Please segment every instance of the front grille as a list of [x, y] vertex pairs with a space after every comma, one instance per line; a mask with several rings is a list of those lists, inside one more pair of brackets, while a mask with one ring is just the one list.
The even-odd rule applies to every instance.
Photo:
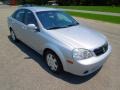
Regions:
[[107, 43], [102, 46], [94, 50], [94, 53], [97, 55], [95, 56], [99, 56], [105, 53], [108, 49], [108, 44]]

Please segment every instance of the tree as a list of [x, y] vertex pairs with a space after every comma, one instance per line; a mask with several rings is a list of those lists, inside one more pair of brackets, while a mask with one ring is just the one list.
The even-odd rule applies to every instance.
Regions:
[[26, 0], [27, 3], [37, 4], [42, 5], [47, 4], [48, 0]]
[[58, 4], [61, 5], [120, 5], [120, 0], [57, 0]]
[[[105, 5], [120, 5], [120, 0], [54, 0], [60, 5], [69, 5], [67, 6], [72, 5], [102, 5], [100, 6]], [[36, 4], [43, 5], [49, 3], [47, 2], [51, 0], [22, 0], [25, 1], [28, 3]]]
[[120, 4], [120, 0], [112, 0], [112, 5], [114, 5], [119, 6]]

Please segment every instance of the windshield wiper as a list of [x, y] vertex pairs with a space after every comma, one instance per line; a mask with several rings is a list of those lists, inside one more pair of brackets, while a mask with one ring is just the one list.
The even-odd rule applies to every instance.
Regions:
[[48, 30], [55, 29], [64, 28], [66, 27], [62, 27], [58, 26], [56, 27], [52, 27], [48, 28]]
[[74, 23], [76, 24], [71, 24], [67, 25], [67, 27], [71, 26], [75, 26], [80, 24], [78, 23]]
[[55, 29], [66, 28], [70, 26], [75, 26], [80, 24], [78, 23], [74, 23], [76, 24], [70, 24], [66, 26], [60, 26], [52, 27], [48, 28], [48, 30]]

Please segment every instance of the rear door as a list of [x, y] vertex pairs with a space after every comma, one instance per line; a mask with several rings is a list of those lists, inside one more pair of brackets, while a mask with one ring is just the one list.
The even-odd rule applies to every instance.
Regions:
[[23, 42], [24, 39], [22, 30], [24, 25], [24, 24], [25, 10], [21, 9], [17, 11], [13, 14], [12, 19], [13, 17], [13, 19], [11, 23], [12, 23], [12, 28], [14, 31], [18, 39], [22, 40]]

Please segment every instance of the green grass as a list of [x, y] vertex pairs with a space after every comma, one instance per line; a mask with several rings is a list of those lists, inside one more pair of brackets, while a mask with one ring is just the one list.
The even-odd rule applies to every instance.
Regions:
[[[86, 18], [91, 19], [103, 21], [107, 22], [120, 24], [120, 16], [116, 16], [104, 15], [97, 14], [85, 13], [79, 12], [65, 11], [68, 13], [74, 16]], [[60, 8], [71, 9], [82, 10], [97, 11], [107, 12], [120, 13], [120, 7], [106, 6], [51, 6], [49, 7]]]
[[72, 9], [83, 10], [96, 11], [108, 12], [119, 13], [120, 13], [120, 7], [117, 7], [113, 6], [115, 7], [111, 6], [49, 6], [52, 7], [59, 8]]
[[120, 24], [120, 17], [118, 16], [112, 16], [104, 15], [92, 14], [86, 13], [74, 12], [66, 11], [67, 13], [73, 16], [81, 17], [91, 19], [103, 21], [107, 22]]

